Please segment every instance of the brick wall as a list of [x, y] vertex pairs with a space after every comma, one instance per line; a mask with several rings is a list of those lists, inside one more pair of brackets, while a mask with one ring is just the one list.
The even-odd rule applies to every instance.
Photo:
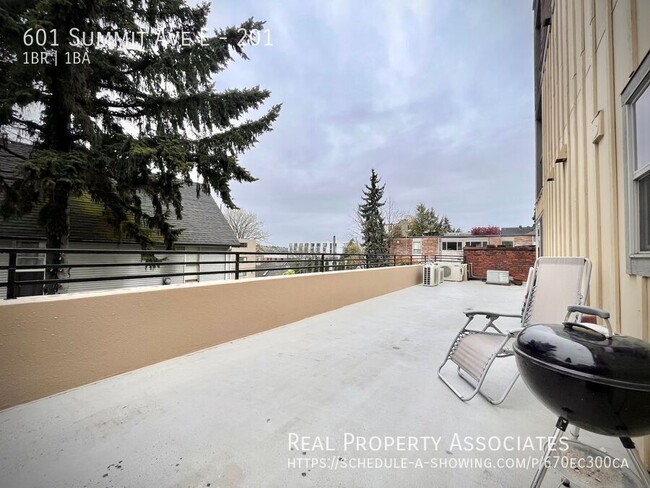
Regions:
[[389, 254], [406, 255], [410, 255], [412, 250], [412, 238], [398, 238], [394, 239], [389, 239]]
[[502, 237], [500, 236], [492, 236], [488, 237], [488, 245], [492, 245], [497, 246], [502, 244]]
[[522, 236], [515, 236], [514, 239], [514, 246], [529, 246], [534, 245], [534, 236], [532, 235], [526, 235]]
[[464, 254], [465, 262], [471, 265], [471, 273], [470, 277], [482, 279], [486, 278], [488, 270], [496, 270], [509, 271], [511, 278], [522, 281], [527, 279], [529, 268], [534, 266], [536, 258], [535, 246], [523, 246], [510, 248], [503, 247], [491, 248], [464, 248]]
[[[413, 238], [407, 237], [401, 237], [399, 238], [394, 238], [389, 240], [389, 254], [406, 255], [412, 255], [412, 244]], [[420, 238], [422, 243], [422, 255], [431, 256], [438, 254], [440, 248], [439, 244], [440, 238], [431, 236]]]
[[428, 256], [432, 256], [436, 255], [440, 253], [440, 248], [439, 244], [440, 238], [438, 237], [422, 237], [422, 250], [423, 254]]

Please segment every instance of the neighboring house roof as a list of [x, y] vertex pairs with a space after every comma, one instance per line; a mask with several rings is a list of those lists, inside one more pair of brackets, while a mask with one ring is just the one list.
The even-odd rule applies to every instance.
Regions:
[[[448, 233], [443, 235], [431, 236], [419, 236], [414, 238], [431, 238], [431, 237], [444, 239], [465, 238], [476, 238], [497, 237], [499, 236], [504, 237], [508, 237], [530, 235], [535, 235], [535, 228], [532, 226], [519, 226], [517, 227], [503, 227], [500, 234], [496, 234], [476, 235], [464, 232], [452, 233]], [[390, 238], [393, 239], [403, 239], [403, 237]], [[406, 237], [410, 239], [414, 237]]]
[[442, 235], [441, 235], [437, 237], [446, 238], [466, 238], [481, 237], [485, 237], [483, 236], [474, 235], [470, 233], [457, 232], [459, 233], [449, 233]]
[[[197, 196], [195, 187], [183, 186], [181, 190], [183, 209], [183, 219], [179, 220], [172, 216], [171, 221], [175, 227], [183, 229], [176, 244], [183, 245], [205, 245], [239, 247], [240, 243], [212, 197], [208, 195]], [[95, 202], [87, 195], [70, 199], [70, 221], [71, 227], [70, 242], [102, 242], [117, 243], [121, 241], [103, 217], [103, 206]], [[0, 219], [0, 238], [21, 239], [45, 239], [44, 229], [38, 224], [38, 210], [24, 216], [7, 220]], [[14, 176], [21, 159], [5, 151], [0, 148], [0, 173], [6, 178]], [[32, 149], [30, 145], [13, 142], [7, 144], [9, 150], [26, 157]], [[133, 242], [132, 240], [122, 239], [123, 243]], [[143, 200], [143, 206], [147, 204]]]
[[519, 226], [517, 227], [505, 227], [501, 228], [501, 236], [504, 237], [520, 236], [527, 235], [535, 235], [535, 228], [532, 226]]
[[[297, 264], [292, 262], [272, 261], [267, 262], [258, 262], [255, 270], [256, 272], [256, 277], [281, 276], [288, 270], [293, 268], [291, 267]], [[283, 268], [279, 269], [271, 270], [271, 268]], [[302, 264], [298, 264], [299, 267]]]

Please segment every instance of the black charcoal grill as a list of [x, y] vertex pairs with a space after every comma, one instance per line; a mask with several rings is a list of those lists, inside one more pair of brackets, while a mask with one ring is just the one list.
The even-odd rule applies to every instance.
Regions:
[[[518, 367], [524, 381], [534, 394], [553, 412], [559, 417], [553, 441], [547, 446], [546, 461], [555, 443], [566, 429], [568, 424], [600, 434], [619, 437], [646, 484], [650, 488], [650, 478], [644, 468], [630, 437], [650, 434], [650, 344], [639, 339], [612, 334], [608, 312], [588, 307], [573, 306], [568, 309], [567, 319], [571, 313], [594, 314], [604, 319], [607, 328], [585, 323], [543, 324], [530, 326], [521, 331], [513, 347]], [[539, 487], [544, 476], [546, 462], [542, 464], [531, 487]]]

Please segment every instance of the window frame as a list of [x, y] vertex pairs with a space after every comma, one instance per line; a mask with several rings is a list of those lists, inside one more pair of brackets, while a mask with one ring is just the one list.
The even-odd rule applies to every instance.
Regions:
[[422, 239], [420, 238], [413, 238], [412, 243], [411, 250], [411, 254], [414, 256], [421, 256], [422, 254]]
[[[16, 256], [16, 265], [29, 265], [34, 264], [34, 268], [16, 270], [16, 272], [45, 272], [46, 260], [45, 252], [41, 253], [22, 253], [18, 252]], [[27, 249], [44, 249], [43, 243], [39, 241], [19, 240], [14, 242], [14, 248]], [[28, 261], [39, 261], [36, 263], [29, 262], [27, 263], [21, 262], [22, 258]]]
[[636, 170], [636, 120], [634, 104], [643, 96], [650, 96], [650, 54], [648, 54], [633, 74], [621, 95], [623, 124], [625, 193], [625, 217], [627, 244], [626, 254], [627, 274], [650, 277], [650, 251], [640, 251], [640, 227], [639, 188], [638, 181], [650, 175], [650, 163]]

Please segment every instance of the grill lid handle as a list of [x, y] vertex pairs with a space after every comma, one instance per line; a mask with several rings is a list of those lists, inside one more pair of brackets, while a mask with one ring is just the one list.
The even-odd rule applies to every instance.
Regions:
[[[582, 327], [604, 335], [607, 339], [611, 339], [614, 335], [611, 325], [609, 321], [610, 316], [609, 312], [598, 308], [579, 305], [572, 305], [567, 307], [567, 313], [565, 317], [564, 325], [569, 328], [576, 326]], [[568, 321], [570, 316], [572, 313], [576, 313], [594, 315], [602, 318], [606, 325], [607, 333], [603, 334], [602, 329], [605, 329], [600, 326], [587, 323], [573, 323]]]
[[571, 305], [567, 307], [567, 314], [578, 312], [576, 313], [595, 315], [606, 320], [610, 318], [610, 314], [606, 311], [598, 308], [578, 305]]

